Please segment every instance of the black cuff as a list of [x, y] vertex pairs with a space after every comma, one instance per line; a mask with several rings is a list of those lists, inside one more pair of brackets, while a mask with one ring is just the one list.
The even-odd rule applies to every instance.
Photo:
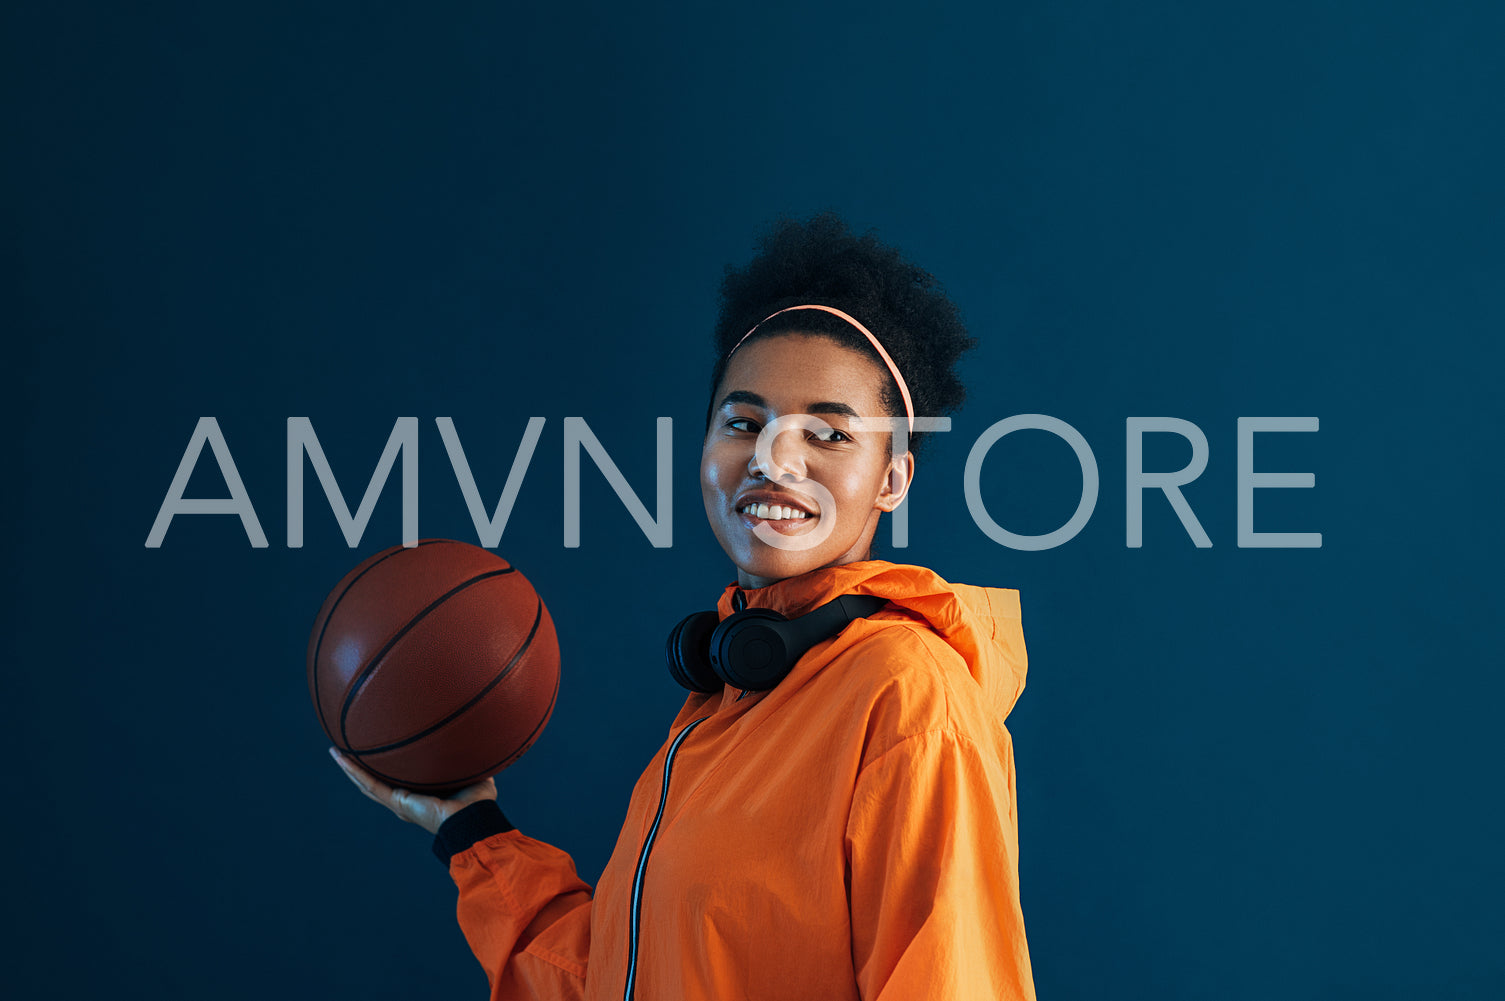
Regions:
[[478, 842], [494, 835], [515, 829], [514, 825], [507, 819], [494, 799], [483, 799], [475, 802], [454, 813], [441, 824], [434, 837], [432, 849], [439, 860], [447, 866], [453, 856], [468, 849]]

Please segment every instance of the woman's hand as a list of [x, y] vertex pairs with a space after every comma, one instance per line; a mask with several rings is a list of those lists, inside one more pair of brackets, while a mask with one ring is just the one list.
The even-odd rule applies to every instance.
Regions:
[[495, 800], [497, 795], [494, 779], [488, 778], [462, 789], [447, 798], [435, 797], [388, 785], [331, 746], [330, 754], [346, 775], [367, 797], [386, 807], [403, 820], [420, 826], [431, 834], [436, 833], [441, 824], [453, 814], [475, 802], [486, 799]]

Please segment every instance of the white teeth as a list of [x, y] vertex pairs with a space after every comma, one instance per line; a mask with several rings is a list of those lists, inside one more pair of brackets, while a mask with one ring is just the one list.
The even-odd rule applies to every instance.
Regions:
[[811, 516], [802, 510], [782, 505], [771, 505], [764, 503], [754, 503], [741, 508], [739, 512], [768, 520], [797, 520], [804, 519]]

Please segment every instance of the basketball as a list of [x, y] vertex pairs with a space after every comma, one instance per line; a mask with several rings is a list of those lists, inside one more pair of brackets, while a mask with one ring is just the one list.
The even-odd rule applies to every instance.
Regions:
[[559, 651], [554, 624], [544, 604], [524, 574], [487, 549], [452, 540], [428, 539], [413, 547], [396, 546], [373, 555], [349, 572], [327, 596], [313, 625], [306, 658], [310, 694], [324, 732], [338, 749], [387, 783], [431, 795], [445, 795], [494, 774], [517, 760], [536, 740], [551, 716], [560, 684]]

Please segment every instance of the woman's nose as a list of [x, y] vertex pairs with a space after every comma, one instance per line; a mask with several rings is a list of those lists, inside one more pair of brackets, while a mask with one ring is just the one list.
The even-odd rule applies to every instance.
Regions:
[[804, 441], [803, 434], [793, 429], [789, 432], [761, 438], [749, 462], [749, 474], [772, 481], [788, 476], [798, 479], [805, 479], [806, 471]]

